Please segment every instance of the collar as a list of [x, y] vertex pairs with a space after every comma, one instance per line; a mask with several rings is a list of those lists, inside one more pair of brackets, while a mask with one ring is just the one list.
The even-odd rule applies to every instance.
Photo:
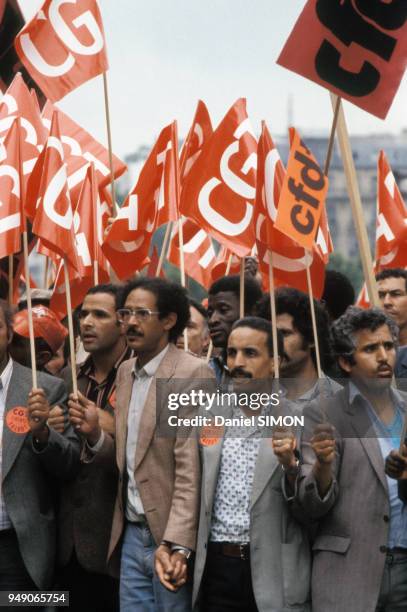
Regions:
[[13, 362], [10, 356], [9, 359], [3, 371], [0, 376], [3, 392], [7, 393], [8, 388], [10, 381], [13, 369]]
[[[89, 355], [83, 363], [78, 366], [78, 377], [83, 376], [90, 376], [94, 374], [94, 363], [92, 355]], [[113, 366], [108, 375], [112, 372], [116, 372], [119, 367], [123, 361], [127, 360], [133, 357], [133, 350], [126, 346], [124, 351], [119, 357]]]
[[[361, 398], [364, 401], [370, 403], [361, 392], [360, 390], [354, 382], [350, 380], [348, 386], [349, 398], [349, 402], [352, 406], [357, 398]], [[390, 387], [390, 394], [394, 405], [402, 407], [406, 410], [406, 401], [397, 389]]]
[[137, 364], [137, 357], [132, 370], [134, 377], [139, 378], [144, 376], [149, 377], [154, 377], [163, 359], [168, 351], [169, 347], [169, 342], [164, 349], [146, 364], [142, 368], [138, 369]]

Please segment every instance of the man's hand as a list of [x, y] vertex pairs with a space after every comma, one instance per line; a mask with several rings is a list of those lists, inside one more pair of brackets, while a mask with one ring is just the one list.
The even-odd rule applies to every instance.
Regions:
[[65, 430], [66, 424], [65, 420], [64, 411], [60, 406], [54, 406], [50, 411], [50, 415], [47, 422], [48, 426], [52, 428], [59, 433], [63, 434]]
[[322, 465], [331, 465], [335, 457], [335, 452], [336, 446], [334, 434], [334, 428], [329, 424], [320, 424], [315, 428], [313, 436], [311, 440], [311, 445], [316, 456], [318, 463]]
[[186, 583], [187, 577], [187, 560], [183, 554], [177, 551], [171, 553], [170, 547], [162, 544], [157, 549], [155, 555], [155, 570], [162, 584], [169, 590], [173, 592], [177, 591], [182, 586]]
[[97, 409], [99, 420], [100, 427], [107, 433], [114, 435], [115, 433], [115, 421], [114, 417], [109, 412], [98, 407]]
[[69, 418], [75, 430], [85, 436], [89, 444], [93, 447], [98, 441], [102, 432], [99, 422], [98, 410], [97, 406], [78, 391], [77, 397], [72, 393], [70, 396], [68, 404], [69, 408]]
[[407, 479], [407, 446], [403, 443], [402, 450], [402, 454], [395, 450], [392, 450], [386, 458], [385, 463], [385, 472], [390, 478], [397, 479]]
[[47, 422], [50, 412], [50, 407], [44, 391], [43, 389], [37, 389], [33, 388], [29, 394], [27, 407], [28, 409], [28, 418], [31, 432], [40, 443], [46, 444], [49, 435], [49, 431], [47, 427]]
[[272, 448], [279, 462], [285, 469], [294, 468], [297, 466], [297, 459], [295, 455], [296, 441], [294, 434], [289, 430], [285, 428], [276, 428], [273, 430], [272, 443]]

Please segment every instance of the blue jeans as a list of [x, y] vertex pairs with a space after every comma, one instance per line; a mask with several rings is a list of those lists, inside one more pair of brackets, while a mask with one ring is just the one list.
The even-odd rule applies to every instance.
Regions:
[[121, 558], [120, 585], [120, 612], [191, 612], [192, 607], [191, 600], [191, 589], [189, 584], [182, 587], [175, 593], [168, 590], [161, 583], [154, 569], [154, 554], [157, 547], [154, 541], [148, 526], [128, 523], [125, 529]]

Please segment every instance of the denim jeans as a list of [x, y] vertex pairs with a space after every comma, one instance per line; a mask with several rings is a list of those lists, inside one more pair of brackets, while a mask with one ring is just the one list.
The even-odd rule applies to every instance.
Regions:
[[120, 585], [120, 612], [191, 612], [191, 589], [189, 584], [182, 587], [175, 593], [168, 590], [161, 583], [154, 569], [154, 555], [156, 547], [148, 526], [131, 523], [127, 523], [125, 530], [121, 558]]
[[405, 612], [407, 609], [407, 553], [397, 553], [387, 554], [385, 567], [381, 585], [380, 594], [376, 612]]

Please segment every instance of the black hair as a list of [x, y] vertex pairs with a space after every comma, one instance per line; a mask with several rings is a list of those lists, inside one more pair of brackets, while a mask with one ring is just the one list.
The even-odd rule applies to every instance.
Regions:
[[120, 307], [119, 304], [120, 295], [121, 287], [118, 286], [111, 283], [106, 283], [104, 284], [99, 284], [92, 287], [88, 290], [85, 297], [89, 295], [93, 295], [101, 293], [109, 294], [113, 296], [115, 301], [115, 305], [116, 311]]
[[348, 277], [339, 271], [327, 269], [325, 272], [325, 278], [324, 291], [321, 299], [325, 304], [326, 308], [331, 319], [333, 321], [340, 317], [346, 310], [349, 306], [354, 304], [355, 300], [355, 291], [353, 286]]
[[[301, 334], [304, 340], [304, 348], [315, 344], [311, 314], [310, 300], [308, 295], [294, 288], [283, 287], [277, 290], [275, 294], [276, 302], [276, 315], [289, 314], [293, 319], [293, 325], [297, 331]], [[322, 369], [327, 369], [331, 366], [333, 361], [331, 348], [328, 316], [320, 303], [314, 299], [314, 304], [317, 330]], [[271, 317], [270, 296], [266, 294], [256, 307], [256, 314], [261, 317], [270, 321]], [[311, 356], [315, 367], [316, 365], [316, 358], [314, 345], [311, 348]]]
[[407, 270], [400, 268], [391, 268], [387, 269], [384, 269], [376, 275], [376, 281], [384, 280], [390, 278], [404, 278], [405, 282], [405, 289], [407, 292]]
[[119, 301], [119, 308], [123, 308], [129, 294], [136, 289], [141, 289], [151, 292], [155, 297], [160, 319], [165, 317], [172, 313], [177, 314], [177, 320], [175, 324], [169, 332], [169, 342], [175, 342], [185, 328], [190, 318], [189, 301], [186, 290], [179, 284], [168, 280], [155, 277], [142, 277], [131, 281], [124, 285], [120, 292]]
[[207, 309], [200, 303], [196, 300], [192, 298], [189, 298], [189, 302], [190, 306], [194, 308], [201, 314], [203, 318], [207, 321], [208, 317]]
[[[236, 321], [231, 328], [231, 332], [237, 328], [246, 327], [255, 330], [261, 331], [267, 333], [267, 345], [270, 357], [273, 357], [273, 333], [271, 323], [263, 318], [255, 316], [247, 316]], [[283, 336], [281, 331], [277, 329], [277, 339], [278, 355], [282, 358], [284, 355], [284, 349]]]
[[[253, 278], [246, 275], [244, 279], [244, 305], [245, 315], [249, 315], [253, 313], [254, 308], [257, 302], [261, 299], [263, 294], [259, 283]], [[221, 292], [233, 292], [240, 302], [240, 275], [233, 275], [220, 278], [211, 285], [208, 292], [209, 295], [215, 295]]]
[[[347, 310], [338, 320], [334, 322], [331, 329], [333, 350], [337, 359], [341, 357], [351, 365], [355, 365], [354, 354], [356, 347], [354, 333], [363, 330], [375, 331], [384, 325], [388, 326], [394, 342], [397, 346], [398, 340], [398, 328], [393, 319], [387, 315], [384, 311], [378, 308], [367, 309], [351, 306]], [[342, 370], [346, 375], [348, 374]]]

